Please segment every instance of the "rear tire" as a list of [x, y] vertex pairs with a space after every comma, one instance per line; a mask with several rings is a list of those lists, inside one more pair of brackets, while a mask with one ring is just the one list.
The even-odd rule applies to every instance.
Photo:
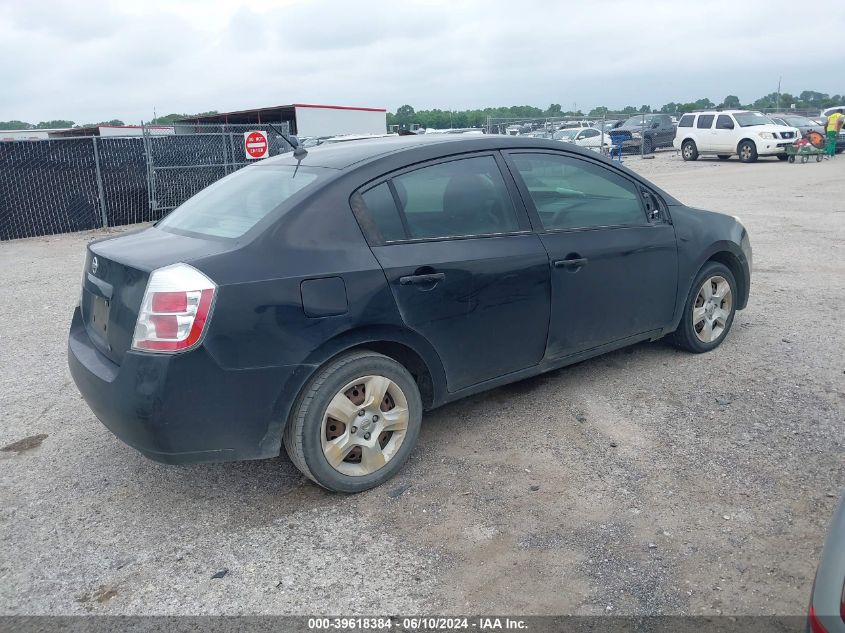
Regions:
[[695, 142], [691, 140], [687, 140], [682, 143], [681, 150], [682, 157], [684, 161], [696, 161], [699, 155]]
[[752, 163], [757, 161], [758, 155], [754, 142], [749, 140], [743, 140], [738, 146], [737, 152], [738, 152], [740, 161], [746, 163]]
[[718, 159], [723, 161], [726, 160], [730, 159], [730, 155], [720, 154], [722, 155], [718, 155]]
[[694, 353], [702, 353], [710, 351], [718, 347], [728, 334], [734, 319], [738, 299], [736, 282], [731, 270], [719, 262], [709, 261], [701, 268], [691, 287], [681, 321], [673, 335], [673, 341], [676, 346]]
[[421, 424], [422, 404], [417, 384], [406, 368], [391, 358], [371, 351], [356, 351], [339, 356], [317, 371], [297, 401], [283, 435], [284, 444], [289, 457], [301, 472], [320, 486], [336, 492], [357, 493], [380, 485], [394, 476], [407, 460], [418, 436]]
[[790, 157], [784, 154], [779, 154], [778, 156], [777, 154], [777, 159], [781, 161], [786, 161]]

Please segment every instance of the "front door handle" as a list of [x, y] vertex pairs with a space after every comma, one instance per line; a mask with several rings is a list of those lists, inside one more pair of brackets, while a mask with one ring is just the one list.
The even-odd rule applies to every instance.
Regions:
[[445, 279], [445, 273], [439, 272], [441, 273], [434, 273], [403, 276], [399, 279], [401, 285], [414, 285], [433, 284], [442, 280]]
[[555, 260], [553, 263], [555, 268], [578, 268], [588, 263], [588, 258], [574, 258], [572, 259]]

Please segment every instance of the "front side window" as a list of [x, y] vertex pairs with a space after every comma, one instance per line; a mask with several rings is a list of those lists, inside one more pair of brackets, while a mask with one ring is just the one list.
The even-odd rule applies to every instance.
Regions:
[[714, 119], [714, 115], [699, 115], [696, 127], [700, 129], [710, 129], [712, 125]]
[[647, 224], [646, 218], [635, 186], [626, 179], [594, 163], [559, 155], [547, 154], [520, 154], [512, 154], [512, 159], [531, 197], [544, 228], [550, 230]]
[[716, 129], [733, 129], [734, 127], [733, 121], [729, 115], [719, 115], [717, 119]]
[[295, 194], [325, 177], [323, 170], [316, 168], [285, 166], [254, 166], [242, 169], [219, 180], [195, 195], [174, 210], [155, 226], [167, 230], [183, 231], [215, 237], [230, 238], [240, 237]]
[[682, 116], [678, 124], [678, 127], [692, 127], [694, 120], [695, 116], [691, 114], [687, 114]]
[[519, 230], [513, 205], [505, 183], [495, 159], [491, 156], [482, 156], [445, 162], [418, 169], [393, 178], [392, 183], [395, 188], [401, 211], [404, 215], [410, 239], [499, 234]]

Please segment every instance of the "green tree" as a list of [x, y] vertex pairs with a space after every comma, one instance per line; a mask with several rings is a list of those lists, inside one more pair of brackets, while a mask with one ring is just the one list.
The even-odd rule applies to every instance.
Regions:
[[606, 115], [609, 111], [607, 107], [603, 106], [598, 106], [589, 111], [588, 116], [593, 117], [602, 116]]
[[624, 114], [635, 114], [637, 113], [637, 109], [633, 106], [628, 105], [623, 108], [621, 112]]
[[33, 124], [17, 120], [12, 120], [8, 121], [0, 121], [0, 129], [5, 130], [25, 130], [34, 128]]
[[66, 128], [71, 128], [74, 126], [74, 122], [69, 120], [51, 120], [49, 121], [44, 121], [40, 122], [36, 125], [36, 129], [43, 129]]
[[727, 95], [723, 101], [721, 107], [727, 109], [738, 109], [742, 106], [738, 97], [734, 95]]
[[545, 114], [550, 117], [558, 117], [562, 115], [562, 108], [560, 104], [552, 103], [546, 111]]
[[642, 105], [639, 110], [640, 113], [650, 113], [652, 108], [648, 105]]

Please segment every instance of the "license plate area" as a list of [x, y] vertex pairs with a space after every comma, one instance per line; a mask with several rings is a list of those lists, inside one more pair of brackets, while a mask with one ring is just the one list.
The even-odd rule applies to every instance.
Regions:
[[108, 339], [108, 330], [110, 306], [110, 301], [102, 297], [96, 296], [92, 296], [92, 306], [90, 326], [90, 330], [105, 344]]

